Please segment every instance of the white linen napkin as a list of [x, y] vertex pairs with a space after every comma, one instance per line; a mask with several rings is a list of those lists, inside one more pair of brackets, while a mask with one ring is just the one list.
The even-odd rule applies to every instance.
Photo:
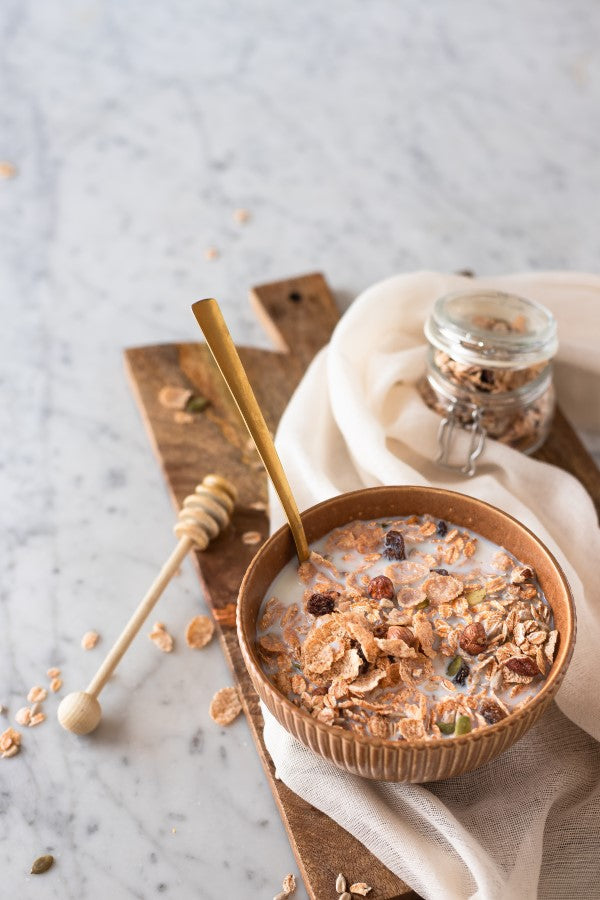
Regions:
[[[265, 710], [265, 741], [281, 779], [298, 794], [341, 824], [425, 899], [474, 898], [481, 900], [545, 898], [559, 900], [600, 897], [600, 622], [600, 533], [593, 503], [579, 482], [568, 474], [489, 439], [473, 479], [445, 471], [435, 466], [439, 417], [424, 405], [414, 386], [425, 366], [424, 322], [436, 298], [450, 291], [480, 287], [509, 291], [544, 303], [558, 319], [560, 348], [556, 368], [559, 401], [578, 427], [600, 429], [600, 277], [567, 273], [536, 273], [477, 280], [426, 272], [391, 277], [361, 294], [338, 324], [330, 343], [314, 360], [281, 419], [276, 444], [301, 509], [353, 488], [383, 484], [426, 484], [458, 490], [491, 503], [517, 517], [542, 538], [563, 565], [577, 601], [578, 633], [574, 657], [555, 703], [532, 730], [498, 759], [471, 773], [442, 782], [421, 786], [368, 781], [340, 770], [297, 742]], [[283, 522], [282, 510], [271, 497], [271, 523], [274, 530]]]

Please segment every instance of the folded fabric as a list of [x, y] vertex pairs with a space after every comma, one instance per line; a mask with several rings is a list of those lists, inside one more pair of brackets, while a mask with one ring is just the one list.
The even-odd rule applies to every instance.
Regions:
[[[415, 387], [425, 365], [424, 322], [436, 298], [450, 291], [483, 287], [513, 292], [545, 304], [557, 317], [560, 346], [555, 372], [560, 403], [578, 427], [600, 430], [600, 277], [569, 273], [537, 273], [476, 280], [421, 271], [388, 279], [366, 290], [343, 316], [328, 346], [313, 361], [280, 422], [276, 443], [301, 509], [345, 491], [381, 484], [427, 484], [461, 491], [491, 503], [519, 518], [549, 546], [564, 568], [575, 595], [579, 632], [572, 663], [550, 712], [518, 743], [487, 766], [450, 780], [422, 786], [368, 781], [340, 770], [298, 743], [265, 711], [265, 739], [280, 778], [294, 791], [341, 824], [424, 898], [476, 898], [480, 900], [599, 897], [598, 864], [600, 837], [600, 610], [597, 592], [600, 533], [594, 506], [580, 483], [566, 472], [533, 459], [490, 439], [471, 479], [436, 467], [438, 416], [423, 403]], [[272, 529], [283, 523], [282, 510], [271, 497]]]

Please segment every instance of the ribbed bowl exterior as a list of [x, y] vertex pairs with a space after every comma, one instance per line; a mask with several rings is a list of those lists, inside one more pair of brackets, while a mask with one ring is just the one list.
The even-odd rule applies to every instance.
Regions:
[[[254, 651], [255, 623], [261, 600], [272, 579], [294, 552], [286, 529], [280, 530], [261, 548], [244, 578], [238, 603], [238, 635], [243, 656], [254, 687], [269, 710], [286, 730], [306, 746], [341, 768], [364, 777], [385, 781], [422, 783], [448, 778], [474, 769], [490, 761], [518, 740], [539, 718], [552, 700], [562, 681], [572, 654], [575, 634], [575, 615], [569, 586], [557, 562], [541, 542], [520, 523], [488, 504], [456, 493], [429, 488], [404, 487], [376, 488], [343, 495], [312, 508], [302, 515], [310, 542], [337, 526], [353, 519], [427, 512], [477, 531], [487, 537], [496, 530], [504, 539], [496, 541], [523, 560], [534, 564], [553, 611], [560, 638], [559, 648], [552, 669], [537, 695], [521, 709], [495, 724], [456, 738], [413, 741], [388, 741], [375, 739], [319, 722], [295, 706], [274, 687], [263, 672]], [[521, 548], [522, 555], [514, 551]]]

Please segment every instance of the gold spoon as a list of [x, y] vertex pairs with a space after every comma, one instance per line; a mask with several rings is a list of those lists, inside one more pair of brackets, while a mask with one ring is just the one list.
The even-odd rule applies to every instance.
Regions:
[[284, 509], [296, 547], [297, 554], [300, 562], [307, 560], [309, 556], [308, 544], [298, 508], [270, 433], [217, 302], [213, 298], [198, 301], [192, 305], [192, 309], [205, 337], [207, 344], [230, 391], [261, 458], [270, 479], [278, 495]]

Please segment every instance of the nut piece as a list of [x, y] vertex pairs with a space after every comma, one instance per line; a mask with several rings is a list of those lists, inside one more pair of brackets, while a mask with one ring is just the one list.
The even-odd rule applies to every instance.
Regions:
[[98, 642], [99, 636], [97, 632], [93, 631], [87, 631], [83, 636], [81, 640], [81, 644], [82, 648], [86, 650], [90, 650], [94, 648]]
[[406, 626], [401, 626], [393, 625], [388, 627], [386, 636], [388, 640], [403, 640], [409, 647], [415, 644], [415, 637], [411, 629]]
[[390, 578], [384, 575], [379, 575], [371, 580], [368, 586], [368, 593], [371, 598], [377, 600], [388, 599], [392, 600], [395, 596], [394, 585]]
[[351, 894], [362, 896], [366, 896], [372, 889], [372, 887], [363, 882], [351, 884], [350, 889]]
[[487, 639], [484, 627], [480, 622], [476, 622], [467, 626], [460, 635], [459, 644], [462, 650], [470, 655], [475, 656], [484, 651], [487, 646]]
[[209, 712], [212, 719], [219, 725], [228, 725], [232, 723], [242, 710], [241, 704], [236, 687], [225, 687], [216, 692], [210, 704]]
[[186, 641], [189, 647], [196, 649], [200, 649], [207, 645], [213, 637], [214, 631], [214, 623], [212, 619], [205, 615], [198, 615], [191, 620], [186, 629]]
[[528, 657], [512, 657], [506, 661], [505, 666], [506, 668], [515, 673], [522, 676], [532, 677], [539, 674], [539, 670], [536, 662], [532, 659]]

